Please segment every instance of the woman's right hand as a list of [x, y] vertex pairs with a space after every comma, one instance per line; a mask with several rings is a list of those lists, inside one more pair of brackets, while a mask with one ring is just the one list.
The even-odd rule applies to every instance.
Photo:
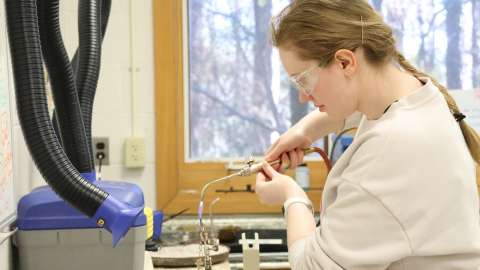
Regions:
[[279, 137], [271, 147], [266, 151], [265, 156], [265, 160], [270, 162], [281, 158], [284, 153], [288, 156], [288, 164], [282, 163], [278, 165], [274, 166], [274, 169], [281, 172], [288, 168], [294, 169], [303, 162], [304, 154], [303, 149], [308, 147], [312, 144], [312, 140], [308, 137], [304, 131], [298, 127], [292, 127]]

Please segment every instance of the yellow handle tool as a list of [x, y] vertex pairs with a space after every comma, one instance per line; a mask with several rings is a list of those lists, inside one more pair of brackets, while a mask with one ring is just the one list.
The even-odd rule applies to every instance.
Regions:
[[144, 213], [146, 217], [146, 223], [147, 235], [146, 239], [148, 239], [152, 238], [154, 232], [153, 227], [154, 226], [153, 211], [151, 208], [147, 207], [144, 208]]

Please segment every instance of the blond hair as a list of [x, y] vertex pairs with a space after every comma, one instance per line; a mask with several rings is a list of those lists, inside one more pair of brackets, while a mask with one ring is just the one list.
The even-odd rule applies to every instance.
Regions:
[[296, 0], [288, 6], [272, 19], [271, 39], [274, 46], [295, 49], [301, 59], [314, 59], [319, 61], [320, 66], [327, 66], [334, 58], [335, 53], [341, 49], [353, 50], [360, 47], [364, 50], [365, 57], [371, 65], [381, 66], [393, 60], [397, 62], [403, 69], [419, 79], [423, 77], [429, 77], [443, 95], [452, 114], [458, 121], [472, 157], [476, 162], [480, 164], [480, 136], [461, 118], [456, 117], [461, 114], [455, 101], [449, 94], [446, 88], [429, 75], [415, 68], [396, 48], [396, 44], [391, 27], [386, 24], [378, 13], [364, 0]]

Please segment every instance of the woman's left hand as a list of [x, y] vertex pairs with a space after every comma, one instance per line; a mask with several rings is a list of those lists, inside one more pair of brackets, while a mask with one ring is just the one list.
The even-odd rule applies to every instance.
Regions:
[[[303, 197], [307, 198], [307, 196], [303, 190], [297, 184], [292, 178], [286, 175], [280, 173], [275, 170], [271, 165], [264, 161], [263, 164], [263, 171], [258, 173], [256, 179], [256, 186], [255, 190], [260, 201], [265, 204], [270, 205], [280, 205], [284, 203], [288, 198], [293, 197]], [[282, 164], [288, 164], [288, 158], [285, 153], [282, 157]]]

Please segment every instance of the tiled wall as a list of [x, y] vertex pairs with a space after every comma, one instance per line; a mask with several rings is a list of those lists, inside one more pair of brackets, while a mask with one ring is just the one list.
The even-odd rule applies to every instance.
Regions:
[[[133, 94], [130, 82], [130, 58], [129, 25], [130, 8], [128, 0], [114, 0], [112, 4], [112, 8], [107, 31], [103, 45], [101, 73], [95, 103], [93, 118], [93, 136], [107, 136], [110, 140], [110, 165], [102, 168], [103, 179], [114, 180], [126, 180], [140, 185], [144, 192], [146, 205], [155, 207], [155, 144], [154, 111], [154, 68], [152, 0], [133, 1], [133, 26], [134, 55], [136, 70], [136, 82]], [[32, 162], [24, 144], [18, 121], [14, 119], [14, 139], [15, 185], [17, 198], [26, 193], [34, 187], [45, 184]], [[78, 43], [77, 18], [77, 7], [78, 1], [70, 0], [61, 1], [61, 23], [63, 38], [71, 57]], [[145, 137], [147, 154], [145, 168], [132, 170], [123, 167], [123, 148], [124, 140], [133, 135]], [[7, 247], [4, 243], [0, 248], [0, 270], [5, 270], [11, 267], [7, 259], [10, 255]], [[135, 101], [136, 112], [132, 114], [132, 100]]]

